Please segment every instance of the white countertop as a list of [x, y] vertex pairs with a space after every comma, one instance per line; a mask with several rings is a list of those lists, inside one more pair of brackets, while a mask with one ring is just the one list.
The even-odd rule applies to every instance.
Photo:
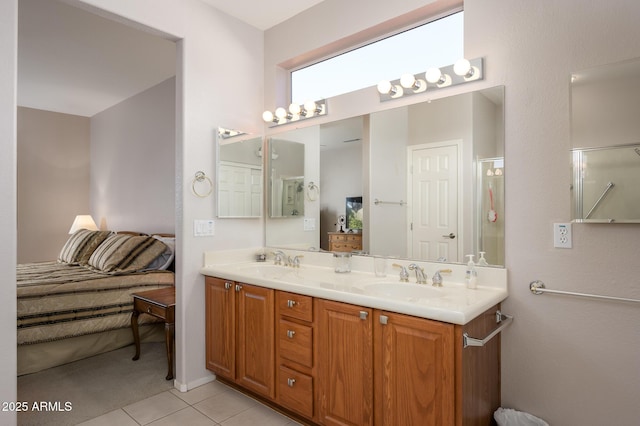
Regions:
[[[478, 289], [467, 289], [463, 283], [465, 266], [427, 262], [417, 262], [430, 278], [437, 269], [452, 269], [451, 273], [442, 275], [444, 279], [442, 287], [415, 283], [415, 274], [411, 274], [410, 283], [400, 282], [398, 269], [387, 270], [387, 277], [376, 277], [373, 272], [373, 258], [368, 256], [353, 256], [352, 261], [352, 271], [348, 273], [335, 273], [332, 264], [333, 259], [331, 253], [299, 252], [287, 249], [287, 255], [303, 254], [302, 265], [298, 268], [274, 265], [271, 258], [265, 262], [251, 261], [258, 249], [205, 252], [205, 265], [200, 269], [201, 274], [295, 293], [426, 318], [456, 324], [464, 325], [491, 307], [507, 298], [506, 269], [490, 267], [477, 267], [479, 280]], [[389, 264], [394, 263], [408, 265], [411, 261], [388, 260]]]

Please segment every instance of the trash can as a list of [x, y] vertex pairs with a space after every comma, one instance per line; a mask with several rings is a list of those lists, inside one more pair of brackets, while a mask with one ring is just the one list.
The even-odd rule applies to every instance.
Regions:
[[501, 407], [496, 410], [494, 414], [494, 418], [499, 426], [550, 426], [547, 422], [531, 414], [511, 409], [506, 409]]

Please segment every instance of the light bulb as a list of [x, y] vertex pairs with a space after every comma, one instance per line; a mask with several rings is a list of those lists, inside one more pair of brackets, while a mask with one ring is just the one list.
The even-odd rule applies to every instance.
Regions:
[[314, 101], [310, 100], [306, 100], [303, 106], [307, 116], [313, 116], [317, 111], [317, 105]]
[[275, 116], [280, 120], [287, 118], [287, 111], [282, 107], [278, 107], [275, 111]]
[[289, 107], [289, 112], [294, 115], [299, 115], [301, 111], [301, 108], [299, 104], [292, 103]]
[[425, 77], [427, 81], [428, 82], [434, 84], [441, 83], [442, 77], [442, 73], [440, 69], [438, 68], [433, 67], [426, 70]]
[[263, 120], [266, 122], [273, 122], [274, 117], [272, 112], [270, 111], [264, 111], [262, 115]]
[[412, 74], [403, 74], [400, 79], [400, 83], [402, 87], [407, 88], [414, 88], [415, 83], [416, 85], [416, 80], [414, 75]]
[[463, 58], [459, 60], [454, 64], [454, 73], [460, 76], [469, 77], [473, 76], [473, 71], [470, 64], [469, 60]]
[[378, 92], [381, 94], [392, 94], [394, 88], [388, 80], [383, 80], [378, 83], [377, 88]]

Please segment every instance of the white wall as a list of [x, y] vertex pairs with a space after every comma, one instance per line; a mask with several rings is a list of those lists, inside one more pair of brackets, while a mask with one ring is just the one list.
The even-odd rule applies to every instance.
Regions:
[[175, 114], [175, 78], [170, 78], [155, 86], [91, 117], [91, 214], [101, 229], [137, 231], [149, 233], [175, 233], [175, 141], [176, 137]]
[[[16, 94], [17, 80], [17, 19], [18, 7], [17, 0], [5, 0], [0, 3], [0, 83], [0, 149], [2, 153], [0, 159], [0, 239], [3, 243], [0, 247], [0, 298], [4, 303], [0, 312], [0, 331], [3, 341], [0, 351], [0, 375], [2, 382], [0, 389], [0, 401], [17, 401], [16, 332], [16, 306], [15, 267], [17, 258], [16, 251], [16, 231], [17, 183], [16, 126], [17, 104]], [[0, 423], [9, 425], [16, 423], [16, 413], [0, 411]]]
[[90, 120], [86, 117], [28, 108], [19, 107], [17, 116], [18, 184], [18, 263], [49, 261], [57, 259], [62, 247], [69, 237], [68, 232], [76, 215], [90, 213], [89, 179], [90, 175], [89, 153], [90, 141]]
[[[640, 39], [640, 27], [635, 23], [640, 13], [640, 4], [634, 1], [588, 2], [577, 0], [529, 2], [522, 1], [468, 0], [465, 4], [465, 55], [471, 58], [482, 56], [486, 61], [486, 77], [484, 81], [442, 92], [447, 94], [505, 84], [506, 230], [506, 265], [509, 272], [509, 297], [503, 305], [504, 311], [516, 315], [515, 322], [503, 333], [502, 372], [503, 405], [531, 412], [544, 418], [552, 425], [604, 424], [635, 425], [640, 415], [637, 397], [640, 392], [640, 342], [637, 325], [640, 318], [638, 307], [628, 304], [549, 295], [535, 296], [528, 291], [529, 281], [541, 278], [549, 288], [640, 298], [636, 252], [640, 234], [639, 225], [573, 225], [573, 249], [554, 249], [552, 239], [552, 223], [570, 220], [570, 200], [568, 188], [570, 173], [569, 75], [573, 71], [640, 56], [640, 45], [629, 41]], [[325, 25], [337, 16], [343, 16], [343, 1], [325, 0], [314, 17], [302, 14], [266, 33], [265, 58], [265, 108], [284, 100], [274, 93], [281, 88], [276, 66], [311, 51], [321, 51], [323, 46], [345, 46], [345, 33], [376, 25], [389, 17], [377, 15], [379, 8], [389, 11], [386, 1], [371, 1], [358, 13], [348, 14], [349, 25]], [[380, 104], [373, 88], [332, 99], [329, 121], [391, 107]], [[292, 44], [286, 40], [301, 27], [314, 38], [297, 38]], [[406, 7], [419, 7], [417, 3], [407, 2]], [[394, 107], [408, 102], [400, 99]]]

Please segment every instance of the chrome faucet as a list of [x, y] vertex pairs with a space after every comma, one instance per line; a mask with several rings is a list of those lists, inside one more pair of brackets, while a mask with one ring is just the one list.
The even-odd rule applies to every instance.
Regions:
[[435, 287], [442, 287], [442, 281], [443, 281], [440, 271], [436, 271], [432, 279], [432, 285]]
[[415, 271], [417, 284], [427, 284], [427, 278], [424, 272], [423, 268], [414, 263], [413, 263], [408, 266], [409, 271], [410, 270], [411, 270]]
[[400, 268], [400, 281], [403, 282], [408, 282], [409, 280], [409, 273], [406, 267], [402, 265], [394, 263], [392, 266]]
[[299, 268], [300, 266], [300, 258], [305, 257], [302, 255], [297, 255], [292, 258], [293, 257], [289, 256], [287, 262], [287, 266], [290, 266], [294, 268]]
[[286, 255], [285, 254], [283, 251], [279, 250], [272, 252], [274, 256], [274, 265], [282, 265]]

